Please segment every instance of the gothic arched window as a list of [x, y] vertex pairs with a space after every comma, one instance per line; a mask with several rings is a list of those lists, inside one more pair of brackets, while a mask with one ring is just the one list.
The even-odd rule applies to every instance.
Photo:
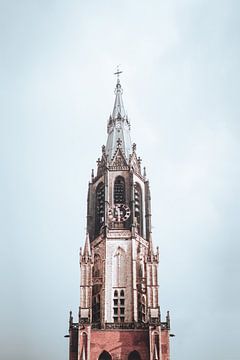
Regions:
[[134, 351], [130, 353], [128, 357], [128, 360], [141, 360], [140, 354], [136, 351]]
[[102, 276], [102, 262], [101, 258], [99, 254], [95, 254], [94, 257], [94, 265], [92, 269], [92, 272], [93, 278], [101, 278]]
[[154, 350], [156, 354], [155, 353], [155, 358], [156, 356], [159, 357], [159, 333], [155, 332], [154, 332], [153, 336], [154, 346]]
[[105, 190], [104, 185], [105, 184], [101, 183], [97, 186], [96, 193], [96, 211], [95, 230], [95, 235], [98, 235], [99, 231], [104, 223], [104, 218], [105, 200]]
[[100, 284], [94, 284], [92, 288], [92, 321], [96, 323], [100, 321], [100, 317], [101, 301], [100, 294], [102, 285]]
[[142, 211], [142, 191], [140, 185], [137, 183], [135, 183], [134, 187], [134, 191], [135, 209], [135, 216], [137, 224], [137, 228], [139, 235], [142, 235], [143, 231], [143, 223], [142, 216], [143, 218]]
[[138, 321], [141, 322], [145, 322], [146, 318], [146, 301], [145, 296], [140, 293], [138, 293]]
[[106, 351], [103, 351], [100, 355], [98, 359], [99, 360], [112, 360], [112, 358], [110, 354]]
[[125, 202], [125, 181], [123, 177], [119, 176], [115, 179], [114, 186], [114, 204], [124, 204]]

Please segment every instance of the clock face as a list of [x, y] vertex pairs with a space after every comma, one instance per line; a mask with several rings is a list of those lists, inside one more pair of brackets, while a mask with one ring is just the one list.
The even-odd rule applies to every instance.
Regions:
[[123, 222], [127, 220], [129, 217], [131, 212], [128, 206], [124, 204], [115, 204], [114, 207], [109, 209], [109, 217], [111, 221], [119, 222]]

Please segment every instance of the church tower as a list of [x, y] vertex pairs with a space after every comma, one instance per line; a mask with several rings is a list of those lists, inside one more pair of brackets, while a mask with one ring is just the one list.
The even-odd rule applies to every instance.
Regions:
[[80, 302], [78, 322], [74, 322], [71, 312], [69, 323], [69, 360], [170, 360], [169, 341], [170, 319], [168, 313], [164, 322], [161, 317], [158, 295], [158, 273], [159, 251], [154, 249], [152, 241], [151, 214], [151, 198], [149, 184], [145, 169], [141, 169], [141, 159], [137, 155], [136, 144], [132, 144], [130, 136], [130, 123], [124, 108], [122, 96], [122, 89], [119, 78], [119, 71], [118, 76], [115, 92], [115, 100], [113, 110], [108, 121], [107, 130], [108, 135], [106, 146], [102, 146], [101, 158], [98, 158], [96, 176], [92, 170], [91, 182], [89, 184], [87, 202], [87, 231], [84, 248], [80, 250]]

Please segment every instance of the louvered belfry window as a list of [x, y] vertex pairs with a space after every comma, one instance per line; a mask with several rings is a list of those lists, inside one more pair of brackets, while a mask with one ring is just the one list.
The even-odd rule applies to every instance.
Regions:
[[96, 235], [98, 234], [101, 227], [104, 223], [104, 218], [105, 200], [105, 190], [104, 185], [105, 184], [101, 183], [97, 186], [96, 193], [96, 224], [95, 229]]
[[119, 176], [118, 176], [115, 181], [114, 186], [114, 203], [117, 204], [124, 204], [125, 202], [125, 182], [123, 177]]
[[137, 221], [137, 227], [139, 235], [141, 236], [143, 231], [142, 213], [142, 191], [140, 185], [137, 183], [135, 183], [134, 187], [134, 191], [135, 209], [135, 217]]

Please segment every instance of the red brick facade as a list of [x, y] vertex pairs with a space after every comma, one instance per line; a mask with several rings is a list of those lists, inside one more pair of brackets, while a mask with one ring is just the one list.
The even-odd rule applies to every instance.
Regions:
[[136, 330], [129, 331], [119, 330], [106, 331], [102, 330], [93, 330], [91, 333], [90, 348], [91, 346], [91, 359], [98, 359], [101, 353], [105, 350], [111, 354], [113, 360], [118, 359], [127, 360], [130, 353], [134, 350], [138, 351], [141, 355], [143, 359], [149, 359], [149, 336], [148, 331]]
[[157, 359], [154, 355], [155, 336], [159, 334], [160, 327], [152, 327], [149, 329], [141, 330], [137, 329], [129, 330], [121, 330], [117, 329], [113, 330], [107, 330], [91, 329], [91, 326], [87, 325], [85, 326], [81, 326], [79, 330], [77, 328], [71, 332], [70, 345], [70, 360], [84, 359], [83, 355], [84, 349], [84, 338], [87, 344], [86, 351], [84, 355], [86, 359], [89, 358], [92, 360], [98, 360], [103, 353], [107, 352], [112, 360], [170, 360], [169, 347], [169, 333], [168, 329], [164, 329], [160, 330], [161, 336], [159, 340], [158, 349], [160, 348], [160, 358]]
[[[170, 360], [169, 337], [169, 330], [167, 322], [157, 326], [152, 325], [143, 329], [92, 329], [90, 324], [78, 324], [70, 323], [70, 335], [69, 360], [123, 360]], [[107, 353], [107, 357], [103, 356]]]

